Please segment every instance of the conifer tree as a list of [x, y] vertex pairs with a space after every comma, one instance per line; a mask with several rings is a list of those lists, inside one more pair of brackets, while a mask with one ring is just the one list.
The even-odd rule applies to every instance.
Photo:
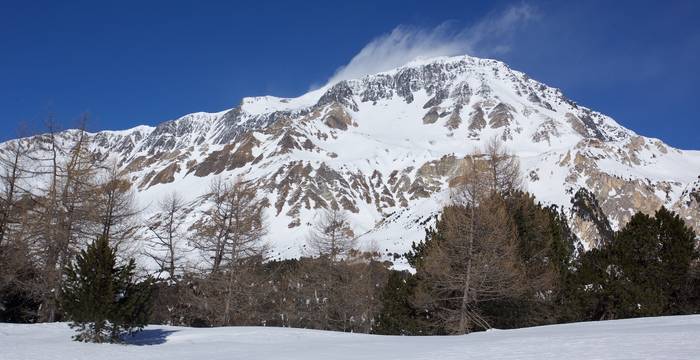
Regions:
[[655, 223], [658, 230], [659, 252], [659, 258], [662, 268], [660, 279], [662, 290], [667, 300], [667, 306], [664, 313], [670, 315], [692, 313], [697, 310], [698, 304], [691, 301], [693, 288], [693, 266], [697, 265], [700, 256], [697, 247], [696, 233], [677, 215], [663, 207], [655, 213]]
[[692, 313], [697, 306], [693, 300], [693, 267], [698, 261], [699, 257], [696, 247], [696, 237], [692, 229], [686, 225], [680, 217], [662, 207], [653, 217], [642, 213], [636, 213], [623, 228], [615, 234], [610, 242], [601, 248], [584, 254], [576, 275], [578, 286], [587, 289], [578, 296], [587, 309], [589, 319], [605, 319]]
[[615, 234], [609, 250], [612, 264], [608, 268], [611, 284], [615, 293], [616, 316], [623, 317], [651, 316], [660, 314], [666, 306], [666, 300], [663, 291], [660, 277], [664, 269], [662, 264], [659, 260], [660, 251], [659, 232], [655, 219], [643, 213], [636, 213], [622, 230]]
[[73, 340], [89, 342], [120, 342], [124, 333], [132, 334], [142, 329], [147, 323], [150, 310], [150, 280], [138, 283], [134, 281], [135, 264], [133, 258], [125, 265], [116, 265], [116, 251], [111, 248], [107, 237], [102, 236], [79, 253], [75, 261], [65, 268], [65, 280], [62, 290], [62, 308], [71, 321], [70, 327], [77, 329], [78, 333]]
[[416, 280], [412, 274], [406, 271], [400, 271], [392, 270], [389, 275], [388, 280], [381, 294], [382, 308], [376, 327], [373, 332], [376, 334], [391, 335], [417, 335], [425, 333], [421, 327], [418, 320], [420, 315], [409, 303], [416, 285]]

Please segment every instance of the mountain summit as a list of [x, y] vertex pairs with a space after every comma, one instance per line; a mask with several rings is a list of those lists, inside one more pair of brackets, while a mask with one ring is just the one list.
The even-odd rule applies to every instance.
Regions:
[[[255, 183], [269, 204], [266, 211], [274, 257], [285, 258], [298, 256], [320, 208], [337, 207], [347, 210], [363, 247], [375, 246], [387, 257], [407, 251], [413, 241], [422, 240], [425, 227], [449, 198], [451, 181], [462, 173], [466, 156], [495, 136], [503, 140], [510, 151], [520, 157], [526, 189], [542, 202], [561, 206], [584, 246], [595, 247], [602, 231], [592, 212], [581, 209], [594, 206], [606, 216], [614, 229], [622, 225], [637, 211], [652, 212], [662, 205], [679, 213], [694, 228], [700, 231], [700, 152], [675, 149], [659, 140], [640, 136], [604, 115], [573, 102], [559, 90], [541, 83], [499, 61], [465, 56], [422, 59], [392, 70], [327, 85], [296, 98], [245, 97], [237, 107], [217, 113], [195, 113], [152, 127], [143, 126], [121, 131], [103, 131], [89, 135], [95, 154], [116, 160], [119, 170], [130, 181], [139, 202], [151, 217], [157, 211], [153, 205], [168, 192], [177, 191], [189, 201], [185, 222], [193, 223], [204, 208], [203, 194], [214, 177], [233, 179], [240, 176]], [[64, 141], [73, 141], [78, 132], [70, 130], [59, 134]]]

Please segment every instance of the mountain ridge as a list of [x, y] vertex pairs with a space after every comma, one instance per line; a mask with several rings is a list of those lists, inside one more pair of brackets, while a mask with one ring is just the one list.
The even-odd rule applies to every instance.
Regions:
[[[376, 247], [389, 259], [423, 237], [423, 228], [449, 198], [450, 182], [462, 172], [466, 157], [490, 138], [499, 137], [521, 160], [526, 189], [542, 202], [561, 206], [570, 215], [570, 223], [586, 247], [593, 247], [600, 236], [591, 223], [571, 212], [573, 193], [584, 187], [596, 196], [614, 228], [618, 228], [636, 211], [652, 212], [662, 205], [680, 213], [696, 230], [700, 230], [700, 152], [675, 149], [657, 139], [640, 136], [610, 118], [566, 98], [562, 92], [537, 81], [499, 61], [465, 56], [420, 59], [393, 70], [329, 84], [294, 99], [265, 96], [243, 98], [237, 107], [214, 113], [197, 112], [153, 126], [138, 126], [131, 129], [90, 133], [92, 149], [106, 159], [114, 159], [121, 173], [132, 182], [139, 203], [147, 209], [146, 218], [156, 215], [151, 205], [167, 192], [175, 190], [184, 194], [189, 203], [186, 223], [193, 223], [206, 204], [200, 196], [214, 176], [232, 179], [241, 176], [256, 183], [271, 205], [267, 210], [274, 258], [299, 256], [309, 228], [319, 208], [339, 207], [348, 211], [365, 247]], [[69, 142], [74, 130], [60, 133]]]

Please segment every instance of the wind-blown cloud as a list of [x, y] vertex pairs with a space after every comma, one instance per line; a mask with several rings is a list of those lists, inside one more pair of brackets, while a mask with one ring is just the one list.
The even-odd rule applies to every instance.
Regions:
[[509, 7], [502, 11], [491, 13], [478, 21], [464, 28], [456, 28], [453, 22], [446, 22], [432, 29], [425, 29], [401, 25], [393, 29], [390, 33], [379, 36], [366, 45], [349, 63], [337, 69], [334, 75], [329, 79], [329, 83], [360, 77], [364, 75], [388, 70], [398, 67], [416, 59], [440, 56], [450, 56], [467, 54], [479, 56], [491, 56], [501, 54], [508, 51], [514, 35], [522, 26], [537, 17], [535, 9], [525, 3]]

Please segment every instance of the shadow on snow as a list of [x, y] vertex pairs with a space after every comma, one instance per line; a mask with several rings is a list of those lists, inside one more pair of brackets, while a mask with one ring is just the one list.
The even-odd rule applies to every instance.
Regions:
[[128, 335], [124, 337], [125, 344], [141, 346], [146, 345], [155, 345], [162, 344], [166, 342], [168, 336], [178, 331], [176, 330], [150, 329], [145, 329], [131, 336]]

